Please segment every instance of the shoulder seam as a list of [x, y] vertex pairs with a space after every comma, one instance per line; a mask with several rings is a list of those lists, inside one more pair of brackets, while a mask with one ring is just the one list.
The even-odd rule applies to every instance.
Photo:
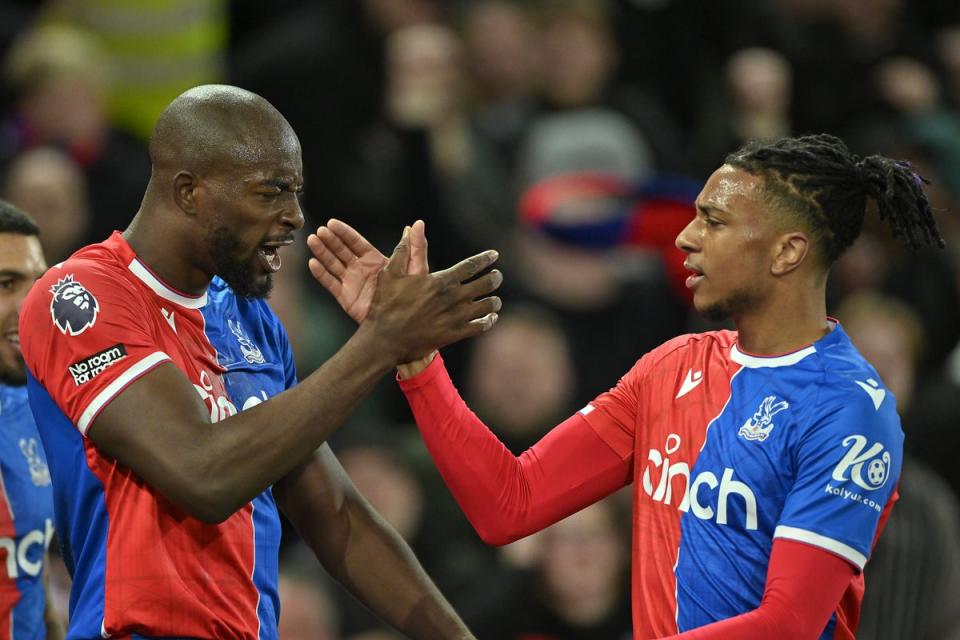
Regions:
[[[654, 365], [661, 362], [671, 355], [682, 349], [688, 348], [692, 342], [700, 342], [708, 340], [719, 342], [717, 338], [720, 332], [705, 332], [701, 333], [690, 333], [677, 336], [647, 353], [653, 357], [651, 364]], [[667, 345], [673, 342], [678, 342], [680, 343], [667, 348]]]

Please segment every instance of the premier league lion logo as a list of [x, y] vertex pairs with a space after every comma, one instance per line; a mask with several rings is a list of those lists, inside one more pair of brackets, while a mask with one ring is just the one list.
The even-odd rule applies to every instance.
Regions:
[[73, 274], [69, 274], [59, 280], [50, 290], [53, 295], [50, 307], [51, 315], [54, 323], [64, 335], [76, 336], [95, 324], [99, 308], [96, 298], [79, 283], [75, 282]]

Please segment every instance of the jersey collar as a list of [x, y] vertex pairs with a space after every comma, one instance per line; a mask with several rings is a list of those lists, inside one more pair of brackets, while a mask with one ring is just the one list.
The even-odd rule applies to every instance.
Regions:
[[815, 343], [799, 350], [786, 354], [774, 356], [764, 356], [749, 354], [740, 350], [736, 341], [732, 346], [730, 356], [733, 361], [747, 368], [774, 368], [794, 365], [817, 351], [817, 345], [824, 346], [826, 342], [831, 341], [834, 336], [839, 334], [839, 322], [832, 318], [828, 318], [831, 331]]
[[139, 259], [135, 258], [128, 265], [128, 269], [157, 295], [169, 301], [190, 309], [201, 309], [207, 304], [207, 290], [198, 296], [191, 296], [175, 291], [162, 281], [154, 274]]
[[201, 309], [207, 304], [207, 290], [197, 296], [182, 293], [170, 287], [158, 277], [139, 259], [134, 251], [119, 232], [114, 232], [109, 241], [116, 242], [119, 246], [122, 259], [129, 260], [127, 267], [130, 272], [141, 281], [157, 295], [164, 299], [189, 309]]

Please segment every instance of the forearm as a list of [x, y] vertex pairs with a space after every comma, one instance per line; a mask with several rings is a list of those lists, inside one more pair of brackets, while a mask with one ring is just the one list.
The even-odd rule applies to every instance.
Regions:
[[537, 444], [518, 458], [513, 455], [464, 403], [455, 389], [439, 357], [420, 376], [401, 382], [424, 441], [445, 481], [479, 535], [490, 544], [505, 544], [539, 530], [622, 487], [630, 480], [631, 466], [616, 455], [592, 430], [580, 416], [574, 416], [555, 428]]
[[386, 622], [409, 637], [419, 640], [473, 638], [466, 627], [427, 575], [409, 547], [393, 529], [361, 499], [347, 501], [345, 517], [349, 520], [350, 535], [342, 555], [330, 558], [329, 571], [356, 597]]
[[473, 637], [428, 577], [406, 543], [370, 506], [356, 490], [326, 445], [311, 462], [298, 468], [274, 488], [274, 495], [284, 512], [330, 574], [380, 617], [409, 637], [417, 639], [460, 639]]
[[369, 394], [379, 379], [392, 368], [393, 362], [375, 346], [375, 337], [362, 326], [344, 346], [318, 369], [294, 387], [262, 404], [255, 406], [228, 419], [222, 428], [207, 430], [212, 440], [204, 451], [206, 481], [219, 489], [219, 503], [232, 506], [231, 512], [246, 503], [309, 458], [317, 448], [327, 440]]
[[[361, 327], [340, 351], [298, 385], [258, 405], [231, 416], [236, 411], [224, 396], [206, 398], [206, 406], [185, 374], [171, 363], [161, 365], [135, 382], [106, 406], [87, 434], [101, 450], [127, 465], [150, 485], [194, 517], [209, 522], [221, 522], [304, 461], [332, 434], [372, 389], [379, 378], [393, 366], [392, 357], [378, 343], [374, 334]], [[215, 409], [229, 416], [212, 425]]]

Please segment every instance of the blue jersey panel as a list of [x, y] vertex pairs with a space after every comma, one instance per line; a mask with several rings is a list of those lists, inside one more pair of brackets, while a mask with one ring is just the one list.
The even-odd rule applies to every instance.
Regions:
[[834, 376], [833, 383], [823, 388], [817, 403], [811, 410], [811, 423], [818, 426], [806, 429], [795, 451], [798, 474], [791, 493], [787, 498], [775, 535], [815, 544], [844, 557], [862, 569], [871, 551], [878, 522], [884, 509], [894, 493], [901, 472], [903, 437], [892, 394], [883, 388], [875, 371], [862, 369], [845, 376]]
[[[706, 442], [689, 474], [689, 503], [682, 509], [680, 549], [677, 564], [677, 621], [681, 632], [756, 609], [761, 601], [773, 539], [784, 538], [807, 543], [840, 556], [861, 570], [868, 559], [881, 514], [894, 493], [901, 466], [903, 437], [892, 396], [882, 386], [875, 371], [859, 355], [839, 326], [804, 357], [786, 365], [751, 362], [732, 377], [730, 400], [707, 430]], [[820, 638], [833, 637], [834, 616]]]
[[39, 432], [49, 459], [54, 491], [55, 529], [65, 563], [74, 581], [87, 586], [82, 590], [72, 589], [69, 607], [70, 624], [67, 636], [68, 640], [99, 637], [103, 618], [105, 560], [107, 531], [89, 526], [94, 523], [105, 522], [107, 518], [101, 483], [85, 465], [77, 465], [76, 461], [86, 459], [82, 436], [41, 385], [28, 373], [29, 404], [37, 421]]
[[[222, 375], [229, 395], [240, 411], [257, 405], [295, 384], [296, 376], [289, 345], [281, 324], [264, 300], [239, 298], [217, 277], [208, 289], [208, 303], [203, 310], [207, 336], [217, 352], [218, 360], [225, 370]], [[253, 580], [260, 594], [258, 613], [261, 624], [261, 638], [268, 640], [276, 637], [276, 626], [279, 618], [278, 573], [278, 558], [281, 530], [278, 510], [269, 488], [254, 499], [253, 517], [256, 545], [256, 556]]]
[[13, 639], [18, 640], [45, 638], [46, 630], [44, 619], [45, 597], [43, 585], [44, 555], [53, 534], [53, 496], [50, 476], [46, 458], [28, 403], [26, 387], [11, 387], [0, 385], [0, 469], [2, 473], [2, 486], [9, 513], [13, 520], [14, 537], [0, 537], [0, 547], [6, 551], [5, 569], [20, 597], [13, 610]]

